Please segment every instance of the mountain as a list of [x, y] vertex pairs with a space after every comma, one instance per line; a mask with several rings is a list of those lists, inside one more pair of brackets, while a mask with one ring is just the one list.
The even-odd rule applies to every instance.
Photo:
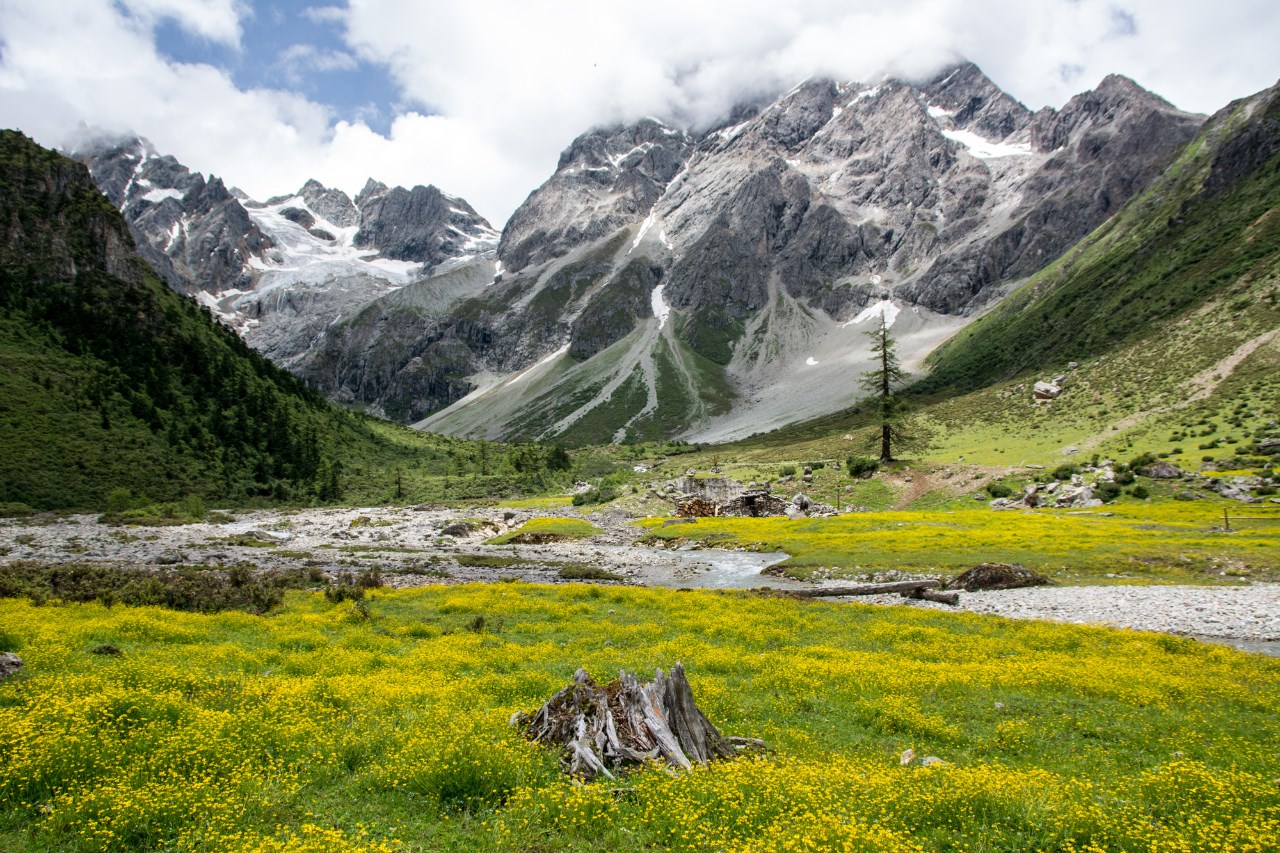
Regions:
[[[1230, 299], [1235, 320], [1229, 328], [1218, 328], [1213, 334], [1223, 342], [1280, 327], [1280, 317], [1274, 316], [1280, 277], [1280, 85], [1232, 103], [1214, 115], [1175, 161], [1121, 212], [933, 355], [933, 371], [919, 389], [965, 391], [1002, 381], [1030, 370], [1058, 370], [1070, 362], [1104, 355], [1162, 328], [1166, 339], [1177, 337], [1170, 324], [1211, 302]], [[1186, 352], [1175, 369], [1196, 371]], [[1192, 325], [1208, 325], [1201, 316]], [[1256, 290], [1268, 297], [1250, 296]]]
[[468, 203], [431, 186], [393, 189], [371, 179], [355, 199], [311, 179], [293, 194], [257, 202], [236, 191], [228, 191], [220, 179], [192, 173], [172, 157], [159, 155], [146, 140], [130, 138], [122, 140], [97, 140], [79, 147], [74, 156], [86, 164], [98, 185], [124, 215], [142, 255], [175, 291], [193, 295], [239, 332], [249, 344], [289, 370], [304, 373], [330, 327], [396, 290], [467, 265], [476, 265], [485, 281], [492, 280], [498, 235]]
[[652, 119], [587, 132], [563, 152], [554, 175], [513, 214], [498, 245], [499, 281], [480, 294], [418, 324], [424, 336], [412, 351], [421, 375], [430, 374], [428, 404], [451, 404], [418, 423], [423, 428], [467, 436], [544, 438], [571, 444], [676, 436], [701, 441], [730, 439], [843, 408], [853, 399], [856, 376], [869, 367], [864, 329], [888, 319], [908, 368], [990, 305], [1101, 224], [1162, 171], [1195, 135], [1204, 117], [1183, 113], [1126, 78], [1112, 76], [1059, 109], [1031, 111], [1000, 90], [973, 64], [960, 64], [923, 83], [886, 79], [874, 85], [811, 79], [764, 107], [745, 106], [711, 129], [695, 134]]
[[[123, 488], [163, 501], [190, 495], [240, 502], [253, 498], [304, 499], [322, 496], [336, 485], [341, 462], [378, 443], [352, 415], [336, 409], [257, 353], [195, 303], [164, 284], [140, 256], [114, 201], [99, 193], [85, 166], [42, 148], [16, 131], [0, 131], [0, 449], [0, 502], [18, 502], [41, 508], [101, 506], [108, 492]], [[197, 201], [210, 185], [192, 180], [187, 200]]]

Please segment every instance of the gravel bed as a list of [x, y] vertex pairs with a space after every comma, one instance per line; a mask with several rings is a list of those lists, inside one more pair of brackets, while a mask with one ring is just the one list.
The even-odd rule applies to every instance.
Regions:
[[[960, 609], [1021, 619], [1044, 619], [1062, 622], [1103, 625], [1202, 637], [1275, 642], [1280, 640], [1280, 584], [1253, 583], [1239, 586], [1144, 586], [1042, 587], [969, 593], [960, 591]], [[872, 596], [859, 600], [880, 604], [906, 604], [953, 611], [948, 605], [904, 599], [898, 596]]]

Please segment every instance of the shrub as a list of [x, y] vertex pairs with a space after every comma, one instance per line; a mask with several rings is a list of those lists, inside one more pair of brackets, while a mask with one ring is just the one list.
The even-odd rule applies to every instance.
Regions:
[[37, 514], [36, 509], [24, 503], [18, 502], [0, 502], [0, 518], [8, 518], [25, 517]]
[[810, 468], [811, 470], [816, 471], [825, 468], [825, 462], [821, 461], [812, 462], [806, 463], [806, 467]]
[[133, 508], [133, 496], [131, 490], [124, 488], [115, 488], [107, 495], [106, 510], [108, 514], [115, 515], [123, 513]]
[[1128, 463], [1130, 468], [1135, 470], [1143, 468], [1156, 462], [1158, 457], [1154, 453], [1146, 452], [1135, 457]]
[[1009, 497], [1013, 494], [1013, 490], [1008, 486], [1003, 483], [992, 481], [986, 485], [986, 492], [993, 498], [1005, 498]]
[[850, 477], [866, 477], [876, 472], [879, 467], [879, 461], [870, 457], [856, 456], [849, 456], [846, 461], [846, 466]]
[[1096, 496], [1104, 502], [1108, 503], [1112, 502], [1122, 494], [1122, 487], [1116, 483], [1112, 482], [1105, 482], [1098, 485], [1095, 491]]
[[1134, 483], [1136, 478], [1134, 473], [1130, 470], [1125, 470], [1115, 474], [1114, 482], [1122, 486]]
[[796, 465], [781, 465], [780, 472], [780, 476], [786, 477], [795, 475], [797, 470]]
[[189, 567], [173, 570], [152, 571], [138, 568], [124, 568], [87, 564], [44, 565], [32, 562], [19, 561], [0, 567], [0, 597], [27, 597], [37, 605], [54, 598], [69, 602], [99, 601], [105, 605], [157, 606], [179, 611], [209, 613], [233, 609], [258, 614], [266, 613], [283, 603], [283, 589], [305, 586], [305, 574], [300, 571], [251, 574], [233, 569], [227, 572]]
[[562, 579], [571, 580], [623, 580], [622, 576], [599, 567], [582, 564], [565, 565], [557, 572]]
[[1268, 496], [1275, 495], [1277, 491], [1276, 487], [1269, 485], [1263, 485], [1255, 490], [1255, 494], [1259, 496]]
[[571, 501], [574, 506], [609, 503], [620, 495], [615, 486], [602, 485], [582, 493], [575, 495]]
[[[1142, 485], [1135, 485], [1128, 493], [1136, 499], [1143, 500], [1148, 498], [1150, 494], [1148, 488]], [[1187, 499], [1181, 492], [1175, 497], [1182, 499]]]
[[1070, 480], [1072, 476], [1078, 473], [1078, 469], [1076, 465], [1072, 464], [1063, 464], [1054, 469], [1051, 476], [1056, 480], [1061, 481], [1065, 481]]

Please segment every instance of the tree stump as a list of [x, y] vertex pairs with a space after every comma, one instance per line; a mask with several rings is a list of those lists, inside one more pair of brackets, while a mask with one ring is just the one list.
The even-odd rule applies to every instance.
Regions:
[[613, 779], [620, 768], [661, 760], [671, 768], [684, 769], [718, 758], [731, 758], [745, 751], [762, 751], [765, 744], [757, 739], [723, 736], [698, 708], [680, 662], [666, 676], [659, 668], [652, 682], [644, 683], [623, 670], [617, 680], [599, 687], [582, 668], [577, 670], [571, 683], [546, 702], [532, 718], [522, 712], [512, 716], [512, 725], [523, 725], [530, 740], [563, 749], [562, 764], [566, 772], [589, 781], [600, 775]]

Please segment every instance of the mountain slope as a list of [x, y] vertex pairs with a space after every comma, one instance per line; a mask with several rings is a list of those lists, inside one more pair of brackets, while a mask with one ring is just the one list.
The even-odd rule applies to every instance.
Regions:
[[1273, 88], [1230, 105], [1211, 118], [1199, 136], [1155, 182], [1116, 217], [935, 353], [933, 373], [921, 384], [922, 390], [978, 388], [1032, 369], [1049, 369], [1106, 353], [1214, 296], [1237, 289], [1243, 295], [1249, 280], [1276, 274], [1280, 261], [1280, 89]]
[[248, 347], [234, 332], [212, 320], [206, 311], [163, 284], [139, 256], [118, 209], [96, 189], [85, 166], [41, 148], [15, 130], [0, 132], [0, 502], [20, 502], [41, 508], [101, 506], [108, 492], [122, 487], [161, 501], [192, 494], [223, 500], [333, 498], [348, 478], [340, 475], [342, 463], [377, 458], [441, 466], [454, 464], [444, 449], [432, 448], [429, 436], [415, 436], [416, 448], [382, 438], [363, 420], [335, 408]]
[[863, 332], [884, 317], [893, 322], [908, 368], [1021, 280], [1048, 263], [1108, 217], [1167, 165], [1202, 123], [1123, 78], [1113, 77], [1059, 109], [1032, 113], [993, 85], [974, 65], [964, 63], [921, 85], [888, 79], [876, 85], [811, 80], [762, 108], [743, 108], [723, 124], [695, 137], [654, 120], [588, 132], [564, 151], [555, 175], [514, 214], [499, 246], [500, 279], [491, 289], [436, 319], [426, 336], [448, 350], [441, 377], [450, 388], [471, 387], [469, 395], [418, 425], [456, 435], [549, 438], [573, 443], [678, 436], [704, 441], [738, 437], [840, 409], [851, 401], [854, 377], [870, 366]]

